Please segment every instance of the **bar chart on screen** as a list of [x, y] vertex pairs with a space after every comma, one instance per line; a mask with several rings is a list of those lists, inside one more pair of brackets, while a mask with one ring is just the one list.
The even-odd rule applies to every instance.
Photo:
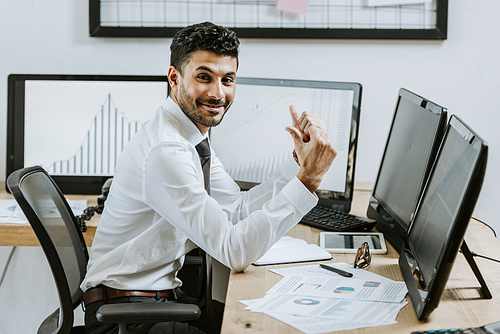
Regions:
[[123, 149], [125, 145], [138, 130], [142, 124], [139, 120], [128, 120], [125, 114], [117, 109], [114, 105], [111, 94], [109, 94], [94, 117], [80, 147], [76, 149], [76, 153], [72, 156], [66, 159], [55, 161], [50, 166], [43, 166], [52, 174], [63, 175], [67, 174], [78, 175], [90, 175], [94, 174], [101, 175], [112, 175], [114, 172], [118, 155]]
[[152, 117], [165, 100], [167, 85], [165, 81], [152, 81], [153, 79], [133, 77], [118, 77], [114, 78], [102, 77], [92, 78], [87, 80], [27, 80], [25, 86], [24, 131], [24, 166], [41, 165], [52, 175], [69, 176], [110, 176], [114, 175], [117, 159], [125, 146], [145, 122]]

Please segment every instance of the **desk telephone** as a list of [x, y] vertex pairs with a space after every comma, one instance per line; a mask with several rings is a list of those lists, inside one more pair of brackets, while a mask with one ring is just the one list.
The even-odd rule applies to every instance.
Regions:
[[85, 232], [87, 228], [85, 221], [91, 219], [95, 212], [101, 214], [104, 208], [104, 204], [107, 198], [112, 181], [112, 178], [108, 178], [104, 183], [101, 190], [101, 195], [99, 195], [97, 200], [99, 205], [87, 207], [84, 211], [82, 215], [76, 216], [77, 221], [81, 231]]

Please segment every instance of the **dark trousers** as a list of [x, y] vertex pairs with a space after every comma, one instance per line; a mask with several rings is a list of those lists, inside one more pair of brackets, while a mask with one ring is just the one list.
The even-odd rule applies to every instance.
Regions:
[[[187, 322], [168, 322], [152, 324], [130, 324], [129, 327], [133, 327], [139, 329], [143, 329], [151, 334], [162, 334], [166, 333], [171, 334], [183, 333], [196, 334], [216, 334], [220, 333], [224, 308], [224, 304], [214, 300], [213, 303], [213, 321], [206, 315], [202, 307], [200, 307], [202, 310], [200, 318], [196, 320]], [[118, 324], [100, 323], [95, 316], [97, 311], [105, 302], [99, 301], [87, 305], [85, 312], [85, 328], [87, 334], [99, 334], [118, 333]], [[153, 297], [129, 297], [110, 299], [105, 303], [142, 302], [184, 303], [192, 303], [197, 304], [196, 299], [189, 297], [179, 290], [179, 295], [176, 301], [169, 300], [165, 298], [161, 298], [157, 299]]]

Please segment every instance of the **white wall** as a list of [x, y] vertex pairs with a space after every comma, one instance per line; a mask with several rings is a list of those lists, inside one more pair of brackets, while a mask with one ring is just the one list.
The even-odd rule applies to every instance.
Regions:
[[[498, 64], [500, 45], [500, 22], [497, 18], [500, 8], [500, 2], [495, 0], [449, 0], [448, 40], [444, 41], [414, 41], [258, 40], [242, 39], [239, 75], [243, 76], [360, 82], [364, 86], [356, 181], [374, 181], [392, 116], [396, 95], [400, 87], [407, 88], [449, 108], [450, 113], [456, 113], [490, 143], [490, 152], [487, 173], [476, 211], [480, 217], [500, 232], [500, 223], [497, 218], [496, 206], [500, 201], [500, 194], [496, 189], [500, 182], [500, 139], [499, 128], [500, 68]], [[170, 39], [92, 38], [88, 37], [88, 0], [55, 0], [51, 1], [33, 0], [1, 0], [0, 5], [0, 121], [6, 124], [7, 78], [9, 73], [52, 74], [133, 74], [164, 75], [168, 67]], [[10, 268], [0, 292], [0, 329], [7, 323], [8, 333], [34, 333], [35, 319], [42, 318], [36, 308], [22, 303], [27, 316], [19, 316], [19, 307], [10, 307], [6, 299], [18, 306], [20, 302], [11, 299], [12, 291], [21, 291], [34, 284], [41, 285], [39, 291], [50, 288], [50, 284], [43, 285], [36, 275], [25, 275], [27, 267], [46, 273], [42, 257], [32, 258], [32, 251], [24, 250], [13, 259], [15, 266]], [[0, 180], [5, 178], [5, 148], [6, 126], [0, 126]], [[5, 255], [9, 249], [0, 249], [0, 266]]]

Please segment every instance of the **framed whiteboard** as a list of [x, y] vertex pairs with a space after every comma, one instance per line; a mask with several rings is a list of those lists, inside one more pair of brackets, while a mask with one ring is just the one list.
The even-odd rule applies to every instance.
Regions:
[[235, 31], [239, 38], [351, 39], [404, 39], [443, 40], [447, 38], [447, 22], [448, 0], [412, 0], [389, 0], [309, 0], [306, 15], [294, 14], [276, 9], [277, 0], [98, 0], [89, 0], [89, 32], [91, 37], [173, 37], [176, 31], [190, 24], [207, 21], [228, 27]]

